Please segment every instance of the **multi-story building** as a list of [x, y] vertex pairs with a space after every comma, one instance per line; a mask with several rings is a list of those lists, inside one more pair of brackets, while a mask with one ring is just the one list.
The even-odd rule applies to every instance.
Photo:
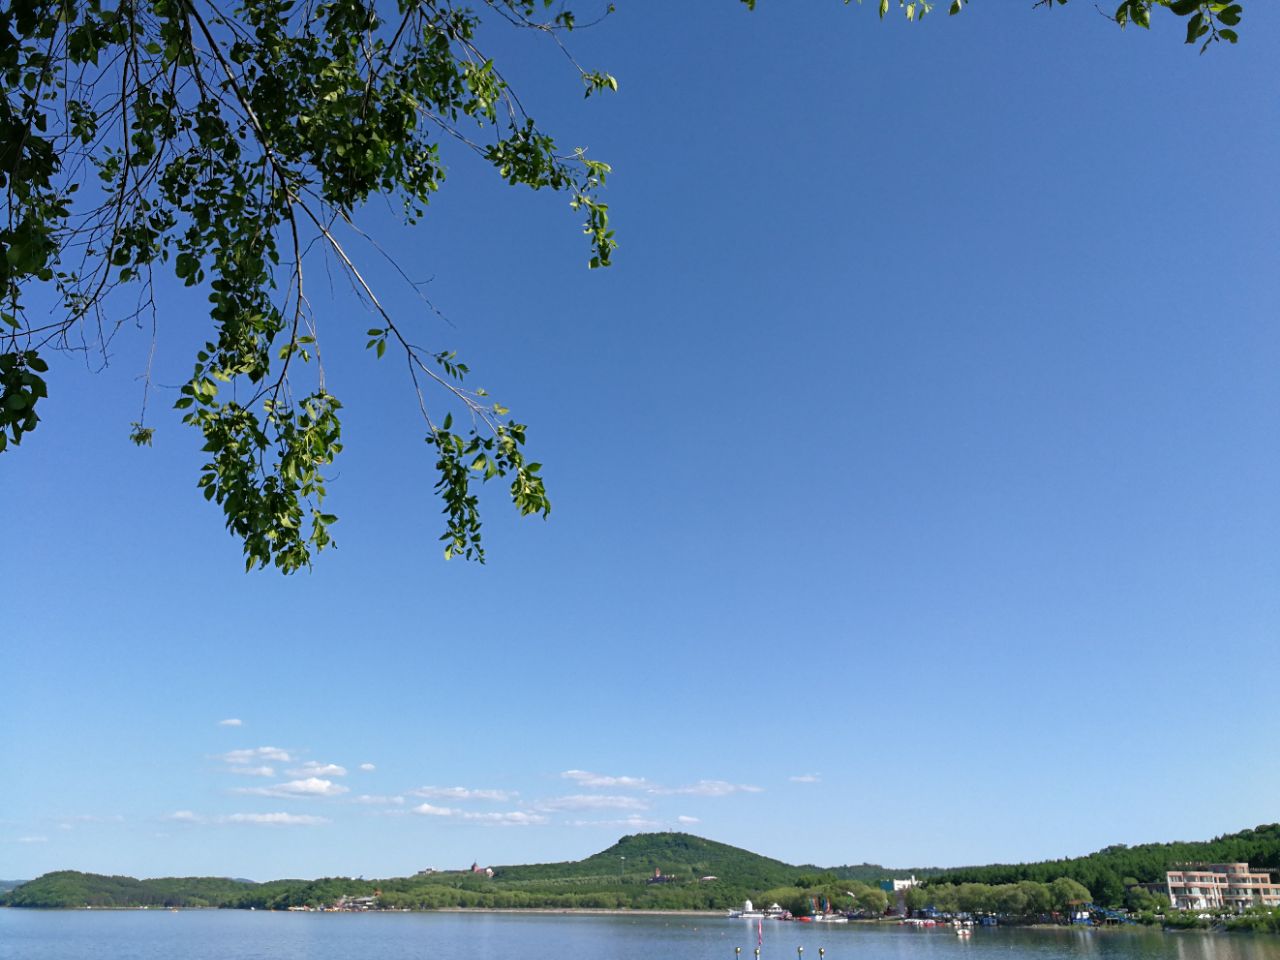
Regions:
[[918, 885], [919, 881], [912, 874], [909, 879], [888, 879], [880, 881], [880, 888], [893, 898], [895, 913], [899, 916], [906, 916], [908, 912], [906, 904], [906, 891]]
[[1223, 864], [1181, 864], [1180, 869], [1168, 871], [1166, 875], [1169, 896], [1174, 909], [1205, 910], [1225, 907], [1239, 911], [1251, 906], [1280, 906], [1280, 885], [1272, 883], [1270, 872], [1252, 871], [1247, 863], [1227, 863]]

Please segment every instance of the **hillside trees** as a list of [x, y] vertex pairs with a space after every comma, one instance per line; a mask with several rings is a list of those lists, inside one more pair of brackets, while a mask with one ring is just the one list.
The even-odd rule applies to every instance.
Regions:
[[[473, 7], [419, 0], [0, 0], [0, 65], [6, 92], [0, 107], [0, 179], [5, 205], [0, 242], [0, 451], [18, 444], [38, 426], [55, 357], [106, 351], [115, 332], [129, 323], [151, 328], [153, 340], [172, 324], [155, 282], [162, 273], [207, 296], [206, 336], [174, 403], [183, 422], [201, 435], [205, 457], [196, 486], [222, 510], [227, 529], [242, 541], [246, 565], [297, 571], [332, 542], [325, 481], [342, 448], [342, 402], [326, 387], [317, 320], [337, 319], [334, 347], [363, 346], [375, 360], [389, 352], [404, 363], [436, 461], [436, 490], [443, 501], [445, 554], [483, 560], [478, 486], [500, 479], [519, 513], [546, 516], [551, 508], [538, 463], [525, 457], [526, 426], [469, 380], [470, 368], [444, 345], [423, 346], [420, 317], [393, 315], [365, 275], [361, 211], [375, 197], [395, 202], [407, 223], [417, 223], [444, 182], [447, 157], [474, 156], [510, 185], [563, 193], [582, 224], [591, 268], [610, 264], [616, 241], [601, 192], [611, 167], [582, 150], [566, 151], [537, 121], [481, 44], [481, 26], [499, 26], [564, 49], [579, 15], [550, 0], [484, 0]], [[1156, 9], [1185, 19], [1188, 41], [1235, 41], [1243, 4], [1201, 0], [1122, 0], [1116, 22], [1147, 27]], [[312, 273], [333, 269], [346, 276], [367, 314], [367, 322], [354, 320], [308, 294]], [[566, 77], [588, 96], [616, 90], [616, 78], [567, 57]], [[139, 416], [129, 435], [140, 446], [155, 438], [146, 413], [151, 376], [146, 366]], [[933, 8], [927, 0], [898, 0], [898, 10], [914, 21]], [[949, 12], [960, 12], [969, 0], [951, 0]]]
[[1280, 824], [1265, 824], [1207, 841], [1148, 844], [1134, 846], [1114, 845], [1084, 857], [1019, 864], [997, 864], [948, 870], [931, 879], [930, 884], [975, 882], [996, 885], [1029, 881], [1048, 883], [1062, 877], [1069, 877], [1091, 891], [1097, 902], [1109, 906], [1123, 906], [1126, 888], [1137, 882], [1164, 881], [1166, 871], [1180, 862], [1247, 862], [1259, 869], [1280, 870]]

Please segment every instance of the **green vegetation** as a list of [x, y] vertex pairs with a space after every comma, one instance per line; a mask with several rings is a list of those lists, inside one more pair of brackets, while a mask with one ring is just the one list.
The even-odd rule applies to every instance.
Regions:
[[[221, 878], [168, 878], [141, 880], [65, 871], [47, 874], [0, 895], [0, 905], [20, 907], [107, 907], [164, 906], [274, 909], [329, 906], [342, 897], [377, 897], [382, 908], [502, 908], [682, 910], [727, 910], [747, 899], [766, 904], [776, 902], [800, 916], [826, 901], [835, 910], [881, 916], [890, 900], [877, 884], [884, 878], [933, 875], [925, 884], [907, 891], [907, 904], [913, 911], [930, 907], [944, 913], [999, 914], [1011, 922], [1035, 922], [1086, 902], [1130, 911], [1142, 922], [1191, 927], [1210, 925], [1211, 921], [1169, 910], [1167, 898], [1140, 888], [1138, 883], [1163, 880], [1165, 871], [1178, 862], [1247, 862], [1260, 869], [1280, 868], [1280, 824], [1271, 824], [1202, 842], [1114, 846], [1082, 858], [1013, 865], [996, 865], [949, 870], [890, 870], [869, 864], [828, 869], [792, 865], [728, 845], [679, 832], [629, 835], [605, 850], [579, 861], [493, 867], [494, 876], [468, 871], [425, 872], [411, 877], [370, 880], [339, 877], [259, 883]], [[1232, 929], [1278, 930], [1280, 910], [1259, 910], [1219, 921]], [[873, 883], [853, 878], [855, 872]]]
[[[1163, 881], [1167, 870], [1181, 862], [1246, 862], [1257, 868], [1280, 872], [1280, 824], [1269, 824], [1200, 842], [1157, 843], [1134, 846], [1114, 845], [1084, 857], [1019, 864], [998, 864], [941, 871], [930, 883], [1003, 885], [1026, 880], [1048, 883], [1062, 877], [1070, 878], [1089, 890], [1095, 903], [1112, 908], [1126, 907], [1127, 890], [1138, 883]], [[1142, 901], [1139, 895], [1136, 909], [1154, 909], [1156, 904]]]
[[202, 907], [231, 905], [244, 894], [247, 883], [224, 878], [195, 877], [140, 880], [123, 876], [108, 876], [71, 871], [57, 871], [17, 886], [0, 899], [0, 903], [16, 907], [80, 907], [89, 906], [102, 908], [146, 906], [157, 907]]
[[913, 910], [932, 908], [942, 913], [998, 914], [1008, 922], [1030, 923], [1051, 919], [1054, 914], [1063, 915], [1074, 905], [1090, 903], [1093, 899], [1089, 890], [1069, 877], [1059, 877], [1049, 883], [1028, 880], [998, 885], [970, 882], [956, 884], [936, 882], [907, 891], [907, 905]]
[[1240, 930], [1257, 932], [1280, 933], [1280, 907], [1272, 908], [1259, 908], [1251, 909], [1240, 915], [1226, 920], [1226, 927], [1230, 930]]
[[[332, 904], [341, 896], [379, 896], [382, 907], [430, 909], [457, 907], [489, 908], [730, 909], [749, 897], [775, 899], [803, 914], [808, 897], [826, 896], [841, 907], [854, 906], [845, 891], [857, 888], [834, 871], [790, 865], [731, 846], [682, 833], [628, 835], [609, 848], [581, 861], [495, 867], [493, 878], [467, 871], [445, 871], [372, 881], [337, 878], [274, 881], [258, 884], [212, 878], [139, 880], [63, 871], [21, 885], [0, 902], [25, 907], [202, 906], [271, 909]], [[880, 877], [907, 875], [869, 864], [856, 869]], [[867, 886], [864, 892], [873, 900], [884, 894]], [[650, 882], [660, 870], [663, 881]]]
[[[153, 277], [165, 273], [209, 302], [202, 343], [174, 404], [183, 423], [200, 434], [205, 455], [196, 487], [221, 508], [227, 529], [242, 542], [246, 565], [296, 572], [332, 543], [325, 480], [342, 449], [341, 401], [326, 389], [317, 326], [333, 331], [330, 346], [404, 359], [436, 460], [436, 490], [444, 504], [443, 553], [483, 560], [478, 490], [499, 478], [518, 513], [547, 516], [551, 506], [536, 463], [524, 458], [526, 427], [468, 379], [470, 371], [447, 346], [421, 347], [420, 316], [392, 315], [361, 271], [360, 213], [372, 199], [386, 200], [410, 225], [421, 220], [454, 161], [478, 161], [508, 184], [562, 193], [586, 235], [590, 267], [607, 267], [616, 245], [601, 192], [611, 168], [580, 149], [566, 152], [526, 109], [486, 47], [497, 30], [562, 47], [578, 23], [573, 10], [550, 0], [494, 0], [468, 5], [405, 0], [393, 8], [352, 0], [299, 4], [289, 0], [0, 0], [0, 197], [0, 452], [37, 430], [55, 374], [50, 357], [97, 348], [104, 362], [113, 332], [130, 323], [168, 330], [172, 307], [154, 301]], [[1121, 0], [1112, 19], [1147, 28], [1156, 9], [1183, 19], [1188, 43], [1236, 42], [1243, 3], [1202, 0]], [[357, 303], [334, 304], [306, 292], [312, 264], [339, 272], [351, 283]], [[567, 58], [565, 93], [606, 94], [619, 86], [612, 75]], [[156, 428], [146, 423], [151, 361], [139, 358], [143, 396], [128, 437], [141, 448], [156, 442]], [[930, 0], [897, 0], [907, 20], [920, 20], [934, 7]], [[949, 13], [959, 13], [969, 0], [948, 0]]]

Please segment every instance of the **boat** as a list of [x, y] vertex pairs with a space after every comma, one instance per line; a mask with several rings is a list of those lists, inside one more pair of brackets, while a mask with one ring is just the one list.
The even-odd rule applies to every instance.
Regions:
[[727, 916], [731, 919], [761, 919], [765, 917], [765, 912], [754, 908], [752, 901], [748, 899], [744, 901], [743, 909], [739, 910], [731, 910]]

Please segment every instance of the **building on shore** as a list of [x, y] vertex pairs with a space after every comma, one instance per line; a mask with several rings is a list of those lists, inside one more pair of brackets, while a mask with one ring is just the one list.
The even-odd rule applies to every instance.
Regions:
[[890, 896], [892, 905], [897, 916], [907, 916], [909, 912], [906, 903], [906, 892], [920, 883], [912, 874], [908, 879], [888, 879], [880, 881], [880, 888]]
[[1273, 883], [1269, 872], [1251, 870], [1247, 863], [1215, 863], [1178, 864], [1178, 869], [1166, 872], [1167, 891], [1173, 908], [1187, 910], [1203, 910], [1227, 908], [1239, 911], [1252, 906], [1280, 907], [1280, 885]]

